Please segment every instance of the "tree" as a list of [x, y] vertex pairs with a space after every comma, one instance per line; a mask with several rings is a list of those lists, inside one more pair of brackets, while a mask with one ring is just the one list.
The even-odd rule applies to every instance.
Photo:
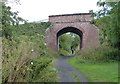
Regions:
[[20, 0], [3, 0], [0, 2], [11, 3], [20, 4]]
[[64, 50], [69, 51], [67, 52], [71, 51], [71, 46], [73, 39], [74, 41], [73, 37], [68, 34], [63, 34], [65, 35], [60, 36], [59, 41], [59, 47]]
[[25, 20], [18, 16], [18, 12], [13, 12], [11, 11], [11, 7], [10, 6], [6, 6], [6, 4], [2, 2], [1, 1], [2, 7], [2, 14], [0, 18], [2, 24], [2, 28], [3, 32], [2, 32], [4, 37], [8, 39], [10, 39], [10, 38], [12, 34], [12, 30], [13, 26], [17, 26], [19, 23], [20, 22], [26, 21]]
[[77, 35], [73, 33], [66, 33], [68, 34], [63, 34], [63, 35], [59, 37], [59, 48], [66, 51], [70, 53], [73, 49], [78, 47], [80, 43], [80, 37]]
[[105, 43], [105, 42], [110, 46], [114, 46], [112, 47], [119, 48], [120, 50], [120, 27], [119, 23], [120, 13], [119, 15], [120, 11], [120, 1], [118, 2], [111, 2], [113, 3], [109, 2], [102, 2], [101, 0], [96, 4], [100, 7], [101, 7], [103, 8], [99, 11], [98, 11], [94, 14], [97, 19], [95, 21], [96, 27], [97, 25], [100, 30], [101, 39], [100, 37], [101, 41], [101, 43]]
[[77, 34], [76, 36], [75, 34], [74, 39], [72, 42], [71, 48], [73, 49], [78, 47], [80, 44], [80, 38]]

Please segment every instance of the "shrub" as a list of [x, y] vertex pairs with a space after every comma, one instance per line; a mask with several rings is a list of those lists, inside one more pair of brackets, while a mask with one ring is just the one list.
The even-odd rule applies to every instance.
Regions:
[[27, 63], [33, 58], [34, 54], [35, 54], [37, 53], [33, 53], [32, 54], [31, 49], [33, 49], [34, 44], [30, 42], [24, 42], [24, 41], [18, 44], [14, 41], [10, 41], [6, 39], [3, 39], [3, 69], [2, 67], [3, 71], [3, 74], [2, 79], [3, 77], [3, 82], [14, 82], [12, 81], [16, 82], [18, 81], [20, 82], [25, 81], [24, 76], [25, 74], [21, 72], [24, 70], [25, 70], [25, 66], [29, 64]]
[[[52, 66], [51, 65], [53, 58], [51, 57], [49, 57], [49, 53], [47, 52], [47, 48], [44, 43], [43, 36], [33, 36], [31, 37], [22, 35], [22, 36], [14, 38], [14, 40], [12, 39], [11, 41], [7, 39], [3, 38], [3, 49], [2, 60], [3, 66], [2, 71], [2, 79], [4, 83], [7, 82], [28, 82], [40, 81], [38, 82], [45, 81], [53, 81], [56, 79], [52, 77], [56, 76], [55, 75], [55, 73], [51, 71], [50, 70]], [[35, 63], [31, 66], [31, 62]], [[54, 80], [51, 79], [53, 78]], [[38, 39], [39, 38], [41, 39]]]
[[31, 82], [49, 82], [53, 79], [50, 79], [54, 77], [49, 77], [52, 75], [53, 76], [54, 73], [51, 71], [49, 70], [52, 69], [48, 66], [51, 64], [52, 60], [52, 59], [44, 57], [38, 56], [40, 57], [38, 57], [35, 59], [31, 60], [30, 64], [31, 63], [31, 65], [29, 65], [29, 68], [30, 72], [28, 74], [29, 78], [28, 81]]
[[104, 62], [115, 61], [119, 60], [119, 59], [118, 55], [119, 57], [118, 53], [120, 52], [119, 50], [112, 47], [102, 46], [100, 46], [96, 48], [93, 48], [89, 49], [91, 48], [84, 50], [83, 50], [79, 53], [82, 55], [80, 55], [82, 59], [84, 59], [88, 60], [92, 62]]
[[67, 50], [61, 49], [60, 48], [59, 53], [60, 55], [65, 56], [69, 56], [70, 55], [69, 52], [65, 51]]

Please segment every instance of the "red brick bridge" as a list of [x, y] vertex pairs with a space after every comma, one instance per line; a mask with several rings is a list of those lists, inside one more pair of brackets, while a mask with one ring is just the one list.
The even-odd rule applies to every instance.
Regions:
[[76, 34], [80, 36], [81, 41], [80, 42], [80, 48], [83, 49], [90, 47], [94, 47], [98, 45], [99, 45], [98, 35], [99, 31], [94, 24], [91, 23], [91, 20], [93, 20], [93, 16], [92, 18], [90, 13], [78, 13], [76, 14], [69, 14], [57, 15], [53, 15], [49, 16], [49, 20], [52, 24], [46, 31], [46, 42], [49, 47], [50, 48], [54, 50], [58, 50], [59, 48], [58, 44], [59, 44], [58, 38], [63, 34], [68, 33], [66, 32], [71, 32]]

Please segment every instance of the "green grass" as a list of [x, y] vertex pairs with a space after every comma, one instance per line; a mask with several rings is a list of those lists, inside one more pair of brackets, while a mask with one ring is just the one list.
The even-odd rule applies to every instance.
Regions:
[[77, 59], [73, 58], [69, 60], [69, 63], [82, 73], [85, 77], [87, 79], [88, 79], [89, 82], [118, 82], [118, 63], [117, 62], [109, 63], [95, 63], [97, 64], [89, 63], [81, 63], [80, 64], [79, 59]]
[[77, 76], [74, 72], [71, 72], [72, 75], [76, 82], [80, 82], [79, 78]]

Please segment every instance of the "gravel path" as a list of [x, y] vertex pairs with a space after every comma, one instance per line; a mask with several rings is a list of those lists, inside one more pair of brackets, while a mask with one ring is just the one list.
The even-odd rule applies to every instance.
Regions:
[[[77, 76], [77, 80], [78, 78], [80, 82], [86, 82], [88, 81], [78, 72], [80, 71], [78, 71], [67, 62], [67, 59], [69, 59], [73, 56], [69, 57], [71, 56], [63, 56], [57, 60], [57, 64], [58, 72], [59, 82], [79, 82], [77, 81], [76, 81], [72, 73], [76, 74], [74, 75]], [[85, 84], [86, 84], [87, 83], [85, 83]]]

